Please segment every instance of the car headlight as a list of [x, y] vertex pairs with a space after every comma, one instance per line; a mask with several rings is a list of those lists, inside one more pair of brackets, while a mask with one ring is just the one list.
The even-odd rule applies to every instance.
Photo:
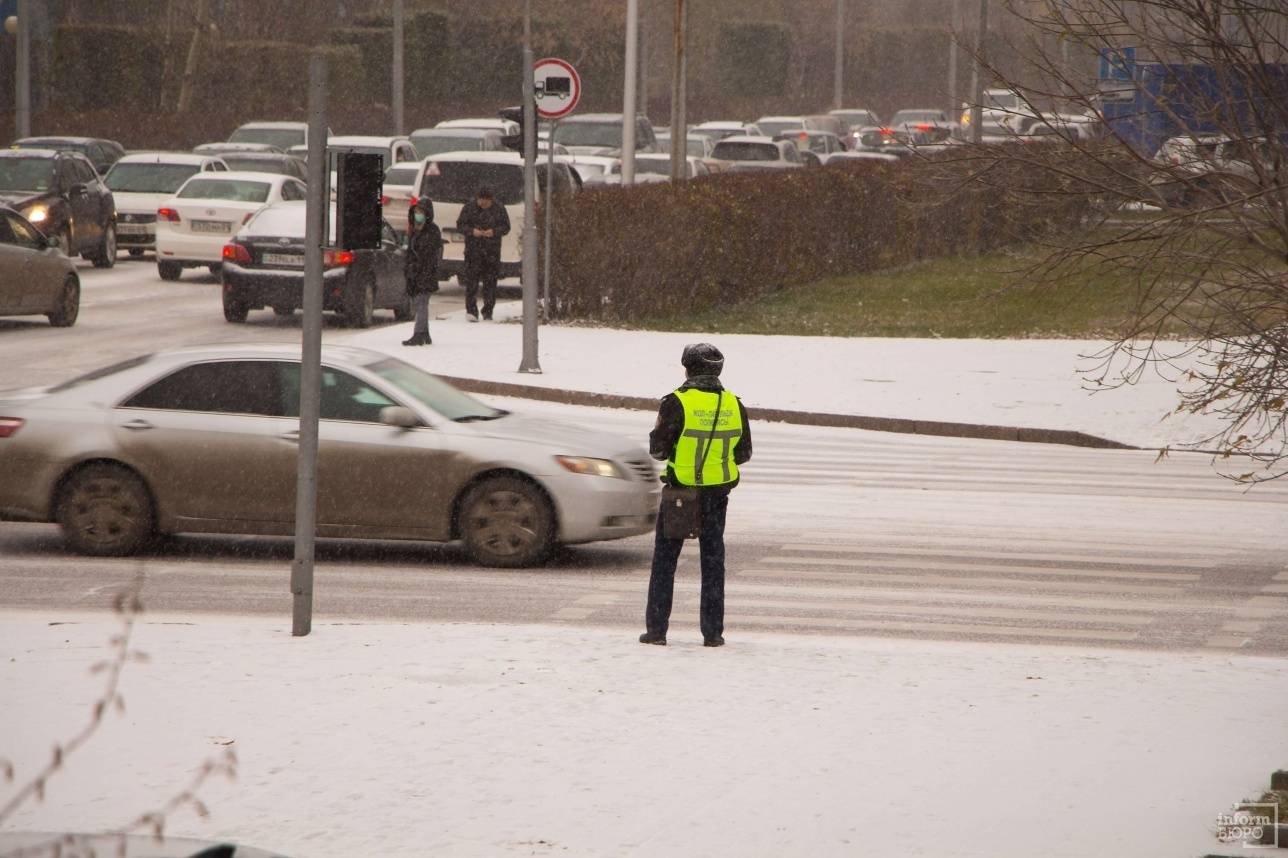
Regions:
[[48, 211], [46, 207], [42, 206], [38, 206], [26, 212], [26, 219], [31, 223], [36, 224], [44, 222], [48, 217]]
[[574, 473], [614, 478], [624, 478], [623, 474], [612, 461], [594, 458], [563, 456], [554, 456], [556, 461], [567, 470]]

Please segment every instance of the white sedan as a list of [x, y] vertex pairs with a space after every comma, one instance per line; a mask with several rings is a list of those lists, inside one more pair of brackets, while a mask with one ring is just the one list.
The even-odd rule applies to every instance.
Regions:
[[234, 234], [262, 208], [281, 201], [303, 200], [307, 197], [304, 183], [290, 176], [279, 174], [231, 171], [218, 174], [198, 174], [187, 181], [157, 211], [156, 245], [159, 276], [164, 280], [177, 281], [186, 267], [208, 267], [213, 272], [219, 270], [223, 247]]

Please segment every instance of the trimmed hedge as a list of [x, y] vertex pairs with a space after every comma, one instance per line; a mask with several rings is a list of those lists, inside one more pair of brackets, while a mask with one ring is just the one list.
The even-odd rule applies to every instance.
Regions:
[[165, 51], [164, 37], [157, 31], [132, 26], [97, 24], [66, 24], [55, 27], [53, 37], [54, 46], [53, 76], [58, 102], [67, 108], [81, 110], [109, 105], [136, 110], [152, 110], [159, 107], [163, 81], [161, 58]]
[[[581, 193], [567, 202], [554, 221], [551, 293], [556, 316], [615, 322], [714, 308], [829, 277], [887, 268], [935, 256], [984, 251], [1067, 227], [1081, 218], [1085, 201], [1074, 194], [1014, 199], [983, 182], [969, 180], [978, 165], [968, 162], [926, 161], [900, 164], [858, 163], [834, 168], [764, 173], [730, 173], [682, 183], [599, 188]], [[1050, 181], [1035, 169], [1033, 176], [1010, 175], [1006, 181], [1031, 185]]]
[[[194, 93], [197, 102], [216, 104], [233, 101], [248, 115], [276, 117], [291, 112], [307, 109], [309, 56], [316, 49], [311, 45], [263, 41], [240, 41], [215, 45], [203, 58]], [[361, 51], [352, 45], [318, 47], [328, 61], [328, 95], [330, 105], [361, 103], [374, 100], [365, 87]]]
[[722, 91], [772, 96], [783, 94], [788, 84], [792, 57], [792, 32], [789, 25], [771, 22], [726, 21], [720, 24], [716, 69], [718, 85]]

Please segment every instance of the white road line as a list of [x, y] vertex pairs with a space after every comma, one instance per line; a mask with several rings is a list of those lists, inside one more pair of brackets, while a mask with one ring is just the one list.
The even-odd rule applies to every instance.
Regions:
[[[1130, 631], [1073, 629], [1051, 629], [977, 624], [858, 620], [751, 615], [726, 617], [726, 635], [730, 628], [753, 626], [814, 628], [856, 631], [890, 631], [927, 632], [951, 635], [971, 635], [1053, 639], [1074, 639], [1088, 641], [1125, 642], [1138, 639], [1138, 632]], [[672, 616], [671, 627], [696, 625], [698, 621], [696, 613], [685, 613]]]
[[1260, 631], [1263, 627], [1263, 623], [1250, 621], [1233, 621], [1224, 623], [1220, 629], [1225, 632], [1250, 634]]
[[[869, 554], [927, 556], [946, 555], [955, 558], [967, 558], [1032, 561], [1075, 562], [1094, 562], [1109, 566], [1139, 566], [1200, 569], [1208, 570], [1216, 567], [1219, 563], [1188, 560], [1168, 560], [1157, 562], [1151, 562], [1138, 557], [1126, 557], [1122, 555], [1089, 554], [1067, 554], [1047, 552], [1030, 552], [966, 550], [894, 546], [875, 546], [870, 543], [866, 545], [854, 545], [852, 551], [846, 546], [837, 546], [790, 544], [782, 546], [782, 550], [790, 552], [813, 553], [849, 551], [856, 556]], [[802, 563], [825, 562], [825, 558], [813, 559], [806, 557], [789, 559]], [[774, 561], [781, 562], [790, 558], [774, 557]]]
[[1154, 622], [1151, 617], [1138, 614], [1081, 614], [1064, 611], [1046, 611], [1023, 608], [975, 607], [908, 605], [838, 604], [834, 601], [749, 598], [735, 593], [727, 596], [727, 612], [735, 612], [742, 608], [785, 610], [829, 611], [852, 613], [916, 615], [931, 618], [939, 616], [952, 616], [973, 619], [995, 618], [1017, 620], [1050, 621], [1057, 623], [1124, 625], [1144, 626]]
[[1231, 649], [1235, 649], [1242, 648], [1250, 642], [1248, 638], [1236, 635], [1219, 635], [1210, 637], [1205, 640], [1205, 646], [1216, 648]]
[[1288, 595], [1288, 583], [1284, 583], [1280, 584], [1272, 584], [1261, 587], [1261, 592], [1271, 594], [1283, 594]]
[[[876, 572], [887, 570], [951, 571], [955, 572], [1057, 576], [1188, 582], [1201, 581], [1201, 575], [1192, 573], [1150, 572], [1053, 567], [940, 562], [919, 562], [915, 560], [886, 560], [875, 558], [857, 558], [851, 559], [766, 557], [760, 563], [812, 565], [841, 567], [859, 572]], [[780, 569], [785, 574], [799, 573], [807, 575], [820, 574], [820, 570], [808, 569]]]
[[[1122, 585], [1118, 584], [1086, 581], [1025, 580], [1021, 578], [1008, 578], [922, 574], [884, 573], [873, 569], [860, 572], [838, 573], [809, 572], [800, 574], [803, 579], [828, 580], [864, 586], [873, 583], [902, 582], [915, 585], [933, 585], [974, 588], [985, 586], [1012, 588], [1025, 587], [1072, 591], [1141, 595], [1179, 593], [1183, 588], [1167, 586]], [[770, 576], [781, 578], [792, 574], [790, 570], [774, 569], [751, 569], [740, 572], [740, 576], [759, 577]]]

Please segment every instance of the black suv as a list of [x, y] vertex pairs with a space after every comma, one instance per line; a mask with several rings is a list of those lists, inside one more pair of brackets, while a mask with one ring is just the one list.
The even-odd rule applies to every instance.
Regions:
[[111, 166], [124, 155], [125, 149], [115, 141], [97, 138], [46, 136], [22, 138], [11, 143], [11, 148], [22, 149], [50, 149], [76, 152], [86, 156], [99, 174], [104, 176]]
[[0, 202], [15, 209], [53, 241], [69, 256], [80, 254], [100, 268], [109, 268], [115, 264], [117, 251], [115, 224], [116, 214], [112, 193], [101, 180], [93, 165], [84, 155], [72, 152], [32, 149], [0, 150]]

